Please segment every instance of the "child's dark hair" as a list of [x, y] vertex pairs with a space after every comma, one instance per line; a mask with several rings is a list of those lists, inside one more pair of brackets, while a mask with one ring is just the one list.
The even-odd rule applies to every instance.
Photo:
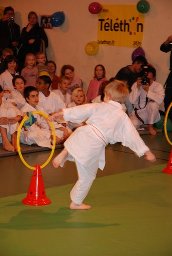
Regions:
[[94, 77], [96, 77], [96, 71], [97, 67], [101, 67], [103, 71], [102, 79], [103, 78], [105, 78], [106, 74], [106, 72], [105, 67], [101, 64], [99, 64], [95, 66], [94, 71]]
[[4, 15], [8, 13], [10, 11], [14, 12], [14, 8], [10, 6], [7, 7], [6, 6], [3, 12]]
[[12, 80], [13, 87], [14, 85], [15, 87], [15, 83], [17, 79], [19, 79], [23, 80], [24, 84], [26, 84], [26, 81], [24, 77], [20, 75], [18, 75], [14, 76], [14, 78]]
[[10, 55], [6, 56], [6, 57], [4, 61], [4, 68], [7, 69], [8, 69], [8, 64], [13, 61], [15, 61], [17, 64], [17, 60], [15, 56], [13, 55]]
[[43, 76], [39, 76], [39, 80], [40, 78], [43, 82], [44, 81], [45, 84], [48, 84], [48, 88], [49, 88], [52, 82], [51, 78], [50, 77], [46, 75], [41, 75]]
[[55, 68], [55, 73], [57, 68], [57, 67], [55, 62], [51, 60], [49, 60], [49, 62], [48, 60], [46, 64], [48, 65], [49, 63], [53, 64]]
[[71, 65], [63, 65], [61, 69], [61, 76], [65, 76], [65, 72], [67, 68], [68, 69], [72, 71], [73, 73], [74, 71], [74, 67]]
[[146, 58], [144, 56], [140, 55], [136, 57], [135, 57], [132, 63], [132, 64], [136, 63], [140, 63], [144, 65], [148, 65], [146, 64], [148, 63]]
[[38, 89], [36, 87], [32, 86], [28, 86], [26, 87], [25, 87], [24, 91], [24, 95], [25, 101], [28, 97], [29, 98], [31, 92], [34, 91], [38, 92]]

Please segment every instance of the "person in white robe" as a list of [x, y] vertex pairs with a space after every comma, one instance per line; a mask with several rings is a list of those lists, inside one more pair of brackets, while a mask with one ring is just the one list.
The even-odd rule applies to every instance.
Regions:
[[2, 86], [3, 90], [7, 90], [11, 91], [15, 89], [14, 88], [13, 85], [12, 80], [15, 75], [19, 75], [18, 74], [16, 71], [17, 64], [16, 61], [15, 57], [12, 55], [10, 55], [5, 58], [5, 70], [4, 72], [0, 74], [0, 85]]
[[140, 157], [144, 155], [147, 160], [151, 161], [155, 161], [155, 156], [145, 144], [143, 141], [127, 115], [122, 109], [121, 102], [123, 102], [128, 94], [128, 87], [121, 81], [116, 80], [107, 85], [105, 91], [105, 102], [99, 103], [92, 103], [65, 109], [53, 115], [51, 119], [57, 119], [63, 116], [66, 121], [78, 122], [79, 123], [85, 121], [87, 124], [76, 129], [64, 144], [65, 149], [56, 157], [54, 158], [53, 163], [54, 167], [63, 166], [65, 160], [74, 160], [77, 166], [78, 180], [71, 191], [70, 195], [71, 199], [70, 209], [90, 209], [91, 206], [83, 203], [83, 201], [87, 195], [96, 176], [99, 167], [103, 171], [105, 164], [105, 148], [108, 143], [113, 144], [120, 142], [125, 146], [130, 148], [132, 150]]
[[150, 66], [148, 66], [146, 73], [146, 84], [143, 84], [144, 80], [140, 78], [132, 85], [130, 94], [129, 95], [129, 100], [133, 105], [134, 111], [131, 113], [130, 118], [132, 122], [137, 129], [142, 125], [146, 125], [150, 134], [155, 136], [157, 132], [153, 125], [160, 120], [160, 115], [159, 110], [162, 103], [164, 99], [164, 95], [165, 95], [163, 86], [159, 83], [155, 81], [156, 75], [156, 71], [154, 67]]
[[[41, 147], [46, 147], [50, 148], [52, 147], [51, 142], [51, 132], [49, 128], [49, 126], [47, 122], [42, 116], [38, 114], [34, 114], [35, 119], [36, 119], [34, 123], [27, 127], [23, 127], [20, 138], [21, 143], [29, 145], [35, 144]], [[25, 88], [24, 93], [24, 94], [26, 101], [25, 105], [21, 108], [22, 113], [23, 111], [23, 116], [26, 114], [30, 112], [36, 111], [40, 111], [43, 109], [36, 107], [38, 106], [39, 98], [39, 94], [37, 89], [33, 86], [29, 86]]]
[[[51, 115], [61, 109], [65, 108], [65, 103], [61, 100], [60, 96], [56, 94], [52, 91], [50, 91], [51, 81], [50, 77], [45, 75], [41, 76], [38, 79], [37, 87], [39, 92], [39, 100], [38, 107], [40, 107], [44, 110], [43, 111], [49, 115]], [[61, 122], [60, 121], [58, 122], [54, 122], [54, 123], [56, 130], [56, 134], [57, 144], [62, 144], [71, 133], [71, 129], [68, 127], [66, 122], [65, 121]]]
[[70, 84], [70, 79], [66, 77], [61, 77], [59, 83], [59, 89], [53, 90], [53, 92], [59, 96], [64, 103], [65, 105], [66, 106], [71, 103], [71, 95], [68, 91]]
[[4, 97], [4, 93], [2, 88], [0, 85], [0, 133], [2, 137], [2, 140], [3, 148], [8, 151], [13, 151], [11, 152], [17, 151], [17, 133], [18, 123], [21, 119], [21, 113], [19, 109], [10, 102], [8, 98]]

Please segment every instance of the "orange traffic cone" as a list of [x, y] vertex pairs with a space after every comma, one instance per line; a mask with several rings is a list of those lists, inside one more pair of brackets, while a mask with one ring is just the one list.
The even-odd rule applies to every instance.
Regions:
[[172, 152], [171, 150], [170, 155], [167, 166], [161, 171], [168, 174], [172, 174]]
[[36, 168], [33, 173], [30, 184], [26, 198], [25, 198], [22, 200], [23, 204], [35, 206], [41, 206], [50, 204], [51, 202], [46, 196], [43, 179], [40, 166], [38, 165], [37, 164]]

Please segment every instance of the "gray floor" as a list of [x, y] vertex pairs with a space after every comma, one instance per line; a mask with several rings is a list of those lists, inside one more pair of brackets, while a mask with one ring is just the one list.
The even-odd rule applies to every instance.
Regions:
[[[162, 133], [158, 133], [156, 137], [148, 135], [142, 135], [143, 139], [156, 155], [157, 161], [153, 164], [146, 161], [142, 158], [138, 158], [130, 149], [124, 147], [120, 144], [113, 145], [109, 145], [106, 149], [106, 166], [103, 172], [101, 171], [98, 172], [98, 177], [114, 174], [114, 173], [123, 172], [145, 168], [159, 164], [166, 164], [169, 158], [169, 154], [171, 147], [166, 141], [165, 137]], [[32, 171], [26, 168], [23, 164], [18, 156], [11, 156], [7, 157], [0, 157], [0, 197], [4, 197], [7, 196], [26, 192], [28, 188], [32, 174]], [[42, 170], [45, 186], [45, 187], [49, 187], [58, 186], [75, 182], [76, 178], [77, 178], [75, 166], [73, 162], [67, 162], [64, 168], [56, 169], [50, 164]], [[48, 150], [43, 152], [39, 152], [24, 154], [25, 160], [31, 165], [42, 164], [47, 158], [49, 154]], [[60, 149], [56, 149], [56, 154], [60, 153]]]

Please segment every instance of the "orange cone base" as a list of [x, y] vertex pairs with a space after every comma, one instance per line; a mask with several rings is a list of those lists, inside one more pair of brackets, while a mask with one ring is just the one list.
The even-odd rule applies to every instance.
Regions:
[[22, 203], [26, 205], [37, 206], [41, 206], [51, 204], [51, 200], [46, 197], [42, 198], [35, 199], [27, 197], [23, 199], [22, 202]]
[[46, 196], [42, 174], [41, 169], [39, 165], [37, 165], [36, 168], [33, 173], [30, 184], [26, 198], [25, 197], [22, 201], [22, 203], [26, 205], [37, 206], [42, 206], [50, 204], [51, 202]]
[[163, 173], [172, 174], [172, 166], [170, 165], [171, 166], [166, 165], [168, 166], [162, 170]]

